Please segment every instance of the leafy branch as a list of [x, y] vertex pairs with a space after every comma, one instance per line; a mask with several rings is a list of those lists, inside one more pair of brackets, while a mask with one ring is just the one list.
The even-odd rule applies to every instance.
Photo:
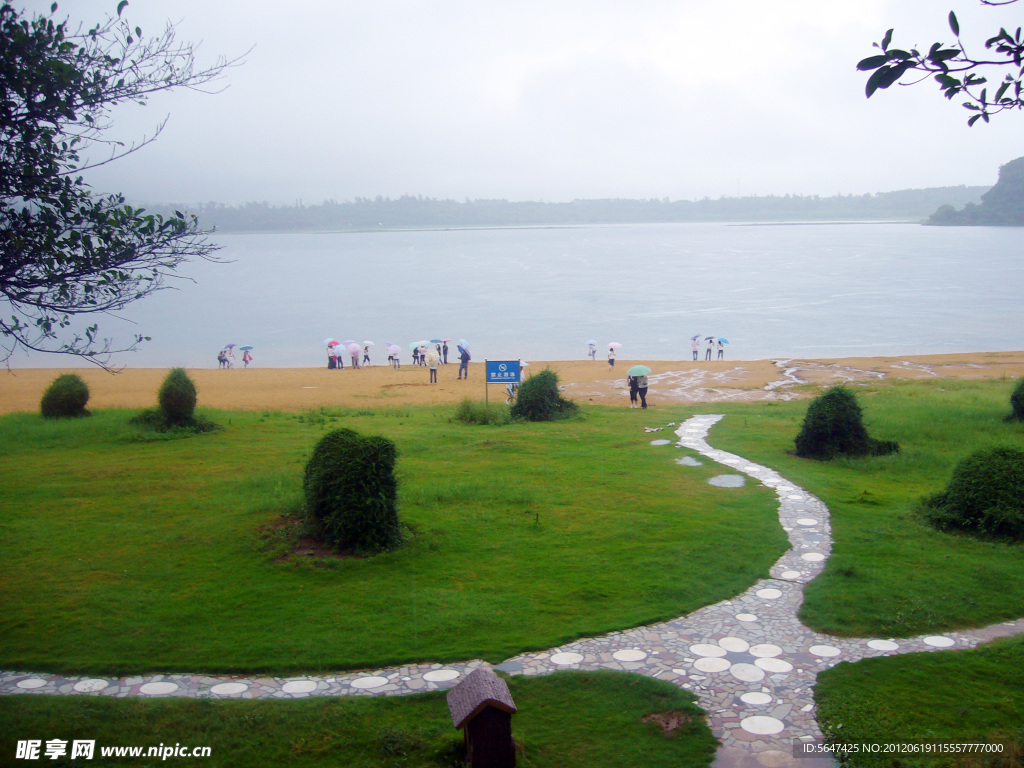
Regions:
[[[880, 43], [873, 44], [881, 53], [863, 59], [857, 65], [858, 70], [872, 72], [866, 84], [866, 95], [869, 99], [878, 89], [886, 89], [895, 84], [912, 85], [933, 77], [946, 99], [951, 100], [959, 96], [964, 97], [963, 107], [972, 112], [967, 125], [972, 126], [980, 119], [989, 122], [991, 116], [1004, 111], [1024, 108], [1024, 40], [1020, 26], [1012, 33], [1004, 27], [984, 42], [986, 54], [982, 56], [971, 55], [961, 37], [959, 21], [951, 10], [948, 17], [949, 26], [956, 39], [955, 45], [934, 42], [926, 52], [913, 48], [909, 50], [892, 47], [893, 28], [888, 30]], [[984, 5], [997, 6], [1012, 4], [1018, 0], [981, 0]]]

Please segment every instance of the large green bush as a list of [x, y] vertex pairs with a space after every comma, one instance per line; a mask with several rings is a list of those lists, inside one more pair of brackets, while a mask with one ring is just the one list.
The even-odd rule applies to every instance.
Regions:
[[946, 490], [924, 500], [924, 515], [931, 524], [943, 530], [959, 530], [1019, 541], [1024, 540], [1024, 451], [1011, 447], [992, 447], [978, 452], [960, 461], [955, 467]]
[[89, 398], [89, 390], [83, 379], [76, 374], [64, 374], [56, 378], [47, 389], [41, 400], [41, 415], [46, 418], [68, 418], [86, 416], [88, 412], [85, 407]]
[[158, 395], [158, 402], [162, 413], [168, 425], [181, 426], [193, 423], [197, 397], [196, 387], [183, 368], [174, 368], [169, 373], [161, 385]]
[[813, 400], [809, 407], [800, 431], [796, 438], [796, 454], [802, 457], [823, 460], [828, 460], [841, 456], [856, 457], [872, 455], [883, 455], [899, 451], [899, 445], [892, 441], [881, 441], [870, 438], [864, 425], [861, 409], [852, 392], [843, 386], [835, 386]]
[[560, 396], [558, 389], [558, 378], [556, 373], [549, 368], [545, 368], [522, 383], [518, 390], [517, 398], [511, 409], [511, 417], [531, 421], [548, 421], [570, 416], [578, 411], [577, 404]]
[[1024, 378], [1021, 378], [1017, 383], [1010, 397], [1011, 409], [1011, 413], [1007, 418], [1008, 421], [1024, 421]]
[[397, 482], [394, 472], [397, 450], [393, 442], [381, 436], [363, 436], [351, 429], [343, 428], [326, 434], [315, 447], [305, 469], [304, 486], [307, 517], [319, 538], [340, 551], [377, 552], [393, 549], [401, 543], [402, 538], [397, 509]]

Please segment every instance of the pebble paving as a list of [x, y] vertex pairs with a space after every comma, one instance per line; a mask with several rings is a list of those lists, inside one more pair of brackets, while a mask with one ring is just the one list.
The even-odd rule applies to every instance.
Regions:
[[[828, 510], [822, 502], [770, 469], [708, 445], [705, 437], [721, 415], [702, 415], [691, 418], [677, 427], [678, 444], [728, 468], [731, 476], [744, 477], [773, 489], [779, 498], [779, 518], [792, 546], [770, 569], [770, 578], [757, 582], [740, 595], [667, 622], [585, 639], [543, 652], [518, 655], [495, 667], [511, 675], [541, 675], [560, 669], [629, 671], [669, 681], [692, 692], [708, 715], [708, 724], [721, 743], [715, 765], [775, 768], [791, 764], [807, 768], [832, 763], [828, 760], [793, 759], [793, 744], [823, 738], [815, 717], [813, 689], [818, 673], [840, 662], [897, 654], [971, 648], [995, 638], [1024, 633], [1024, 619], [980, 629], [909, 638], [839, 638], [812, 632], [797, 620], [804, 585], [821, 573], [832, 548]], [[207, 698], [214, 699], [295, 699], [313, 696], [393, 696], [448, 688], [486, 662], [477, 660], [456, 664], [417, 664], [325, 676], [283, 677], [170, 674], [114, 678], [78, 677], [11, 671], [0, 671], [0, 695], [25, 694]]]

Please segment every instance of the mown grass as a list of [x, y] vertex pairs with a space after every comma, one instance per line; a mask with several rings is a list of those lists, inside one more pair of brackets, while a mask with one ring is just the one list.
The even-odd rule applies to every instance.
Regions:
[[958, 754], [923, 757], [912, 753], [854, 754], [847, 760], [848, 765], [884, 768], [903, 766], [997, 766], [1013, 768], [1024, 764], [1024, 638], [1016, 638], [969, 650], [869, 659], [854, 664], [844, 663], [820, 674], [815, 691], [819, 722], [830, 741], [852, 744], [904, 742], [910, 744], [924, 744], [942, 740], [958, 743], [1004, 744], [1003, 760], [992, 760], [992, 753]]
[[712, 430], [711, 443], [767, 465], [821, 498], [830, 509], [834, 545], [824, 573], [807, 586], [800, 619], [815, 630], [846, 636], [906, 636], [961, 627], [975, 627], [1024, 616], [1024, 545], [982, 540], [962, 534], [937, 532], [923, 520], [917, 509], [922, 497], [943, 490], [957, 461], [983, 447], [999, 443], [1024, 448], [1024, 428], [1003, 421], [1013, 382], [940, 381], [919, 383], [878, 384], [855, 387], [871, 437], [898, 440], [902, 451], [891, 456], [823, 462], [801, 459], [792, 454], [793, 441], [807, 407], [806, 401], [752, 407], [724, 407], [729, 416]]
[[[348, 697], [295, 700], [218, 701], [190, 699], [143, 700], [96, 697], [0, 696], [0, 762], [14, 762], [17, 740], [96, 740], [95, 759], [86, 763], [98, 766], [159, 764], [159, 760], [100, 759], [100, 746], [210, 746], [210, 758], [185, 760], [211, 766], [345, 766], [349, 768], [397, 768], [401, 766], [462, 766], [462, 734], [454, 730], [443, 691], [427, 694], [389, 698]], [[564, 766], [591, 766], [595, 768], [671, 768], [708, 765], [717, 746], [690, 694], [667, 682], [624, 673], [562, 672], [539, 678], [513, 677], [507, 682], [519, 712], [513, 716], [513, 735], [517, 744], [517, 765], [523, 768], [560, 768]], [[643, 722], [647, 714], [677, 712], [685, 724], [668, 735], [654, 722]]]
[[[147, 442], [128, 426], [129, 412], [98, 412], [88, 419], [54, 425], [28, 413], [0, 418], [0, 547], [3, 551], [0, 665], [4, 668], [116, 674], [153, 671], [286, 672], [370, 668], [409, 661], [502, 660], [520, 651], [553, 647], [571, 639], [673, 617], [739, 593], [761, 576], [785, 548], [772, 494], [765, 488], [717, 489], [704, 481], [718, 469], [677, 467], [678, 449], [652, 446], [636, 414], [620, 409], [589, 409], [585, 418], [554, 424], [514, 424], [499, 428], [453, 423], [451, 409], [416, 408], [279, 414], [207, 413], [224, 430], [187, 439]], [[312, 447], [325, 430], [339, 425], [391, 438], [399, 446], [400, 514], [411, 530], [408, 544], [393, 552], [367, 559], [299, 558], [281, 562], [289, 537], [277, 524], [300, 508], [302, 470]]]

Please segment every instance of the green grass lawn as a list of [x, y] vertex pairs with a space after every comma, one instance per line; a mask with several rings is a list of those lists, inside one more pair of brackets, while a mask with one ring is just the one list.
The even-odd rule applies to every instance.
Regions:
[[823, 574], [807, 585], [800, 619], [815, 630], [846, 636], [907, 636], [957, 628], [982, 626], [1024, 616], [1024, 545], [985, 541], [959, 534], [938, 532], [925, 523], [916, 512], [921, 497], [943, 490], [957, 460], [985, 446], [1004, 443], [1024, 449], [1024, 426], [1004, 422], [1013, 382], [938, 381], [918, 383], [875, 384], [855, 387], [871, 436], [880, 439], [894, 439], [901, 444], [901, 453], [884, 457], [820, 462], [798, 458], [790, 452], [808, 403], [803, 401], [748, 407], [723, 405], [718, 411], [728, 414], [711, 432], [710, 443], [767, 465], [820, 498], [830, 508], [834, 547]]
[[[679, 417], [592, 407], [581, 420], [484, 428], [450, 421], [451, 408], [422, 408], [288, 414], [208, 413], [226, 429], [185, 440], [133, 441], [128, 412], [100, 412], [87, 419], [52, 424], [28, 413], [0, 418], [0, 547], [4, 553], [0, 610], [0, 667], [105, 674], [175, 671], [307, 673], [388, 665], [411, 661], [503, 660], [519, 651], [550, 648], [568, 640], [674, 617], [734, 595], [762, 576], [787, 545], [777, 520], [774, 494], [765, 488], [719, 489], [705, 483], [718, 467], [680, 468], [674, 446], [653, 447], [643, 426]], [[306, 458], [324, 430], [342, 425], [393, 439], [399, 448], [400, 514], [413, 533], [406, 547], [369, 559], [302, 558], [281, 563], [282, 537], [271, 525], [301, 507], [301, 479]]]
[[[60, 763], [102, 766], [159, 765], [159, 760], [100, 759], [100, 746], [209, 746], [209, 759], [177, 758], [167, 762], [246, 768], [253, 766], [344, 766], [348, 768], [398, 768], [402, 766], [460, 766], [462, 735], [453, 727], [443, 692], [391, 698], [349, 697], [296, 700], [221, 701], [174, 699], [151, 701], [89, 697], [0, 696], [0, 764], [32, 764], [14, 760], [17, 740], [96, 740], [95, 760]], [[592, 766], [602, 768], [673, 768], [708, 765], [717, 746], [690, 694], [671, 684], [631, 674], [561, 672], [538, 678], [513, 677], [507, 681], [518, 710], [512, 721], [519, 768], [561, 768], [565, 766]], [[649, 714], [677, 712], [684, 724], [668, 735], [654, 722], [643, 720]]]
[[[786, 549], [773, 493], [764, 488], [718, 489], [705, 484], [722, 466], [678, 467], [679, 448], [653, 446], [643, 429], [697, 413], [725, 413], [708, 442], [774, 469], [821, 498], [831, 510], [834, 550], [823, 574], [808, 586], [801, 619], [816, 630], [849, 636], [907, 636], [1024, 617], [1024, 547], [933, 531], [916, 514], [919, 498], [943, 489], [957, 460], [986, 445], [1024, 446], [1024, 427], [1003, 422], [1013, 382], [932, 381], [855, 386], [872, 437], [899, 441], [898, 455], [824, 463], [799, 459], [790, 452], [808, 401], [768, 404], [716, 404], [641, 415], [625, 409], [586, 408], [583, 420], [474, 428], [450, 421], [451, 409], [435, 408], [281, 414], [208, 413], [226, 429], [186, 440], [133, 441], [125, 412], [104, 412], [70, 423], [48, 423], [26, 414], [0, 418], [0, 667], [105, 674], [157, 671], [317, 672], [415, 661], [502, 660], [522, 650], [552, 647], [570, 639], [676, 616], [743, 591]], [[0, 698], [0, 722], [17, 724], [13, 739], [55, 723], [114, 738], [120, 725], [139, 744], [208, 736], [226, 758], [215, 764], [252, 764], [248, 734], [266, 732], [273, 763], [332, 760], [356, 766], [345, 745], [377, 765], [451, 765], [453, 738], [440, 694], [412, 698], [279, 702], [138, 701], [24, 696]], [[1007, 735], [1021, 742], [1024, 639], [967, 652], [919, 654], [840, 665], [819, 678], [819, 717], [829, 732], [873, 740]], [[271, 525], [300, 509], [302, 466], [319, 436], [337, 425], [388, 436], [399, 446], [400, 513], [413, 534], [402, 550], [370, 559], [280, 558], [289, 537]], [[623, 695], [581, 677], [559, 676], [548, 705], [535, 698], [517, 719], [522, 765], [658, 764], [631, 730], [608, 744], [591, 735], [562, 739], [564, 729], [611, 717], [586, 710], [588, 692], [616, 707]], [[678, 707], [637, 686], [642, 706], [627, 715]], [[695, 735], [698, 758], [665, 757], [673, 765], [707, 763], [703, 735]], [[528, 700], [537, 681], [512, 678], [513, 696]], [[593, 739], [595, 753], [557, 751]]]
[[1003, 755], [1015, 754], [1015, 762], [988, 760], [985, 755], [946, 755], [940, 759], [915, 757], [907, 754], [855, 755], [850, 765], [879, 767], [960, 765], [979, 766], [997, 765], [1008, 768], [1024, 765], [1024, 637], [995, 642], [974, 650], [921, 654], [864, 660], [854, 664], [843, 663], [819, 675], [816, 693], [819, 721], [825, 733], [836, 742], [851, 744], [901, 742], [919, 744], [936, 740], [1007, 745]]

